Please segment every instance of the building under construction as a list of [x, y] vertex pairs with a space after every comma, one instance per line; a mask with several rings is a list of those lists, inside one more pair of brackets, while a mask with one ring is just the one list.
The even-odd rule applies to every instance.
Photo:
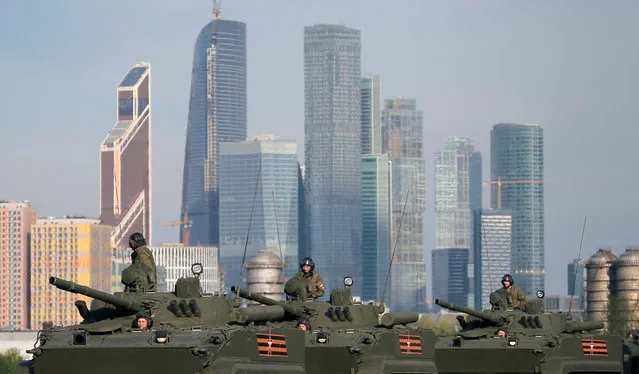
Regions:
[[639, 327], [639, 248], [632, 247], [627, 249], [620, 257], [615, 256], [610, 249], [599, 249], [586, 263], [587, 278], [586, 283], [586, 307], [589, 320], [598, 320], [606, 322], [608, 330], [624, 331]]

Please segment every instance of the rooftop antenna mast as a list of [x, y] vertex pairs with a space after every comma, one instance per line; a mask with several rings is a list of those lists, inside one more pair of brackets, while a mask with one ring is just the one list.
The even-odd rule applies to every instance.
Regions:
[[216, 28], [217, 24], [217, 20], [221, 19], [221, 0], [213, 0], [213, 19], [211, 23], [212, 25], [212, 43], [214, 47], [216, 46], [217, 32]]
[[380, 313], [383, 313], [385, 309], [384, 302], [385, 293], [387, 289], [388, 285], [389, 278], [391, 273], [392, 266], [398, 243], [401, 232], [401, 227], [407, 204], [410, 193], [410, 187], [407, 192], [398, 227], [396, 234], [395, 242], [386, 278], [384, 288], [381, 299], [379, 307], [380, 309]]
[[239, 297], [239, 292], [241, 287], [243, 271], [246, 258], [247, 249], [250, 235], [252, 220], [254, 212], [254, 207], [260, 179], [261, 174], [262, 162], [260, 161], [254, 192], [249, 221], [244, 250], [242, 264], [240, 270], [240, 281], [238, 285], [238, 291], [236, 294], [236, 298]]

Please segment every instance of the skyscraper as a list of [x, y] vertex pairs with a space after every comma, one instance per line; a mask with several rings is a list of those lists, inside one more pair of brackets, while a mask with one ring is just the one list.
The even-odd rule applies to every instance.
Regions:
[[[481, 210], [481, 155], [474, 151], [473, 143], [470, 139], [462, 137], [450, 137], [445, 141], [443, 149], [435, 154], [435, 200], [436, 222], [436, 250], [457, 248], [468, 249], [468, 267], [467, 272], [468, 278], [468, 301], [461, 305], [474, 305], [474, 300], [474, 272], [472, 246], [472, 208], [478, 205]], [[433, 297], [438, 298], [445, 297], [434, 292]], [[433, 253], [433, 261], [438, 257]]]
[[416, 100], [398, 98], [393, 100], [386, 100], [382, 114], [383, 152], [387, 152], [392, 164], [392, 242], [394, 247], [398, 235], [400, 236], [393, 261], [390, 284], [393, 297], [390, 310], [399, 311], [417, 310], [426, 311], [426, 273], [424, 239], [424, 219], [426, 188], [425, 171], [425, 161], [423, 157], [423, 112], [417, 109]]
[[[392, 188], [392, 166], [387, 154], [362, 156], [362, 225], [363, 229], [362, 246], [363, 282], [362, 300], [380, 300], [383, 294], [391, 257], [391, 210]], [[392, 301], [388, 290], [386, 289], [385, 300], [389, 305]]]
[[511, 273], [512, 225], [512, 216], [510, 212], [502, 210], [474, 210], [473, 228], [474, 276], [474, 305], [469, 305], [477, 310], [482, 310], [489, 307], [489, 296], [495, 289], [499, 288], [502, 277], [507, 273]]
[[470, 139], [461, 137], [451, 137], [446, 140], [442, 151], [437, 152], [435, 156], [435, 200], [436, 222], [436, 249], [445, 248], [471, 248], [471, 217], [470, 196], [471, 178], [470, 160], [475, 148]]
[[[362, 233], [361, 218], [361, 152], [360, 91], [361, 69], [361, 32], [342, 25], [319, 24], [305, 27], [304, 37], [305, 83], [305, 176], [308, 222], [310, 226], [310, 252], [329, 290], [343, 285], [343, 276], [352, 276], [356, 279], [361, 279], [361, 237]], [[354, 295], [361, 295], [361, 282], [355, 281], [353, 288]]]
[[35, 222], [36, 212], [28, 201], [0, 201], [0, 230], [2, 234], [0, 238], [0, 274], [0, 320], [0, 328], [6, 328], [20, 330], [25, 330], [29, 328], [29, 315], [30, 295], [29, 291], [30, 265], [29, 258], [30, 254], [29, 237], [31, 230], [31, 224]]
[[381, 153], [382, 140], [381, 135], [381, 81], [379, 76], [367, 74], [361, 80], [360, 86], [361, 104], [361, 149], [362, 155], [379, 154]]
[[[217, 168], [220, 143], [245, 141], [247, 134], [247, 69], [246, 46], [246, 24], [241, 22], [216, 18], [203, 27], [196, 40], [194, 52], [183, 178], [181, 222], [187, 214], [190, 222], [189, 243], [184, 243], [219, 246], [219, 202]], [[179, 240], [184, 241], [181, 228]]]
[[103, 141], [100, 148], [100, 220], [106, 225], [115, 226], [112, 236], [111, 247], [121, 250], [128, 247], [128, 236], [134, 232], [141, 232], [150, 244], [152, 240], [151, 222], [152, 216], [151, 189], [151, 67], [149, 63], [142, 62], [129, 69], [117, 87], [117, 96], [118, 104], [115, 124]]
[[469, 254], [470, 250], [467, 248], [440, 248], [432, 252], [432, 272], [433, 292], [436, 298], [444, 299], [457, 305], [466, 306], [468, 301], [468, 270]]
[[568, 290], [567, 288], [568, 295], [576, 296], [578, 299], [578, 303], [580, 310], [586, 310], [585, 290], [586, 288], [586, 275], [585, 260], [579, 260], [575, 259], [567, 265], [567, 282]]
[[519, 124], [501, 123], [494, 126], [491, 132], [491, 182], [501, 182], [492, 185], [491, 207], [506, 209], [512, 212], [512, 274], [516, 283], [526, 295], [534, 295], [537, 290], [544, 289], [545, 274], [544, 269], [544, 162], [543, 129], [538, 124]]
[[247, 258], [257, 254], [260, 250], [267, 249], [282, 254], [282, 258], [286, 262], [285, 275], [290, 278], [299, 268], [298, 257], [298, 183], [297, 143], [293, 140], [284, 140], [267, 134], [250, 138], [243, 142], [221, 144], [219, 170], [220, 212], [226, 218], [220, 222], [220, 252], [219, 263], [225, 272], [225, 282], [228, 286], [237, 285], [245, 285], [239, 275], [244, 257], [247, 233], [249, 233], [246, 254]]

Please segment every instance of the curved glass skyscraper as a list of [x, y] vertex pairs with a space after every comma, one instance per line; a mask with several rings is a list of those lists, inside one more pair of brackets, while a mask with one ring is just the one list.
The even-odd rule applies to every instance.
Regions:
[[[245, 141], [247, 134], [247, 89], [246, 26], [244, 22], [216, 19], [204, 26], [196, 40], [194, 53], [183, 179], [183, 190], [181, 214], [181, 221], [187, 215], [190, 222], [189, 243], [184, 244], [219, 245], [219, 201], [217, 181], [217, 163], [219, 143]], [[180, 240], [184, 243], [183, 230], [180, 230]]]
[[[502, 123], [494, 125], [491, 135], [491, 177], [492, 181], [491, 202], [492, 208], [505, 209], [512, 211], [512, 273], [516, 285], [530, 297], [539, 289], [544, 289], [545, 273], [544, 208], [544, 147], [542, 127], [536, 124], [520, 124]], [[501, 186], [494, 182], [501, 181]]]

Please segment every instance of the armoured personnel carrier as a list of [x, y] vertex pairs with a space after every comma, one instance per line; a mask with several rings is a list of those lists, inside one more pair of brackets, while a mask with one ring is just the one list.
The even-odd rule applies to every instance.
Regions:
[[18, 372], [39, 374], [60, 373], [133, 373], [137, 374], [148, 373], [304, 373], [304, 333], [272, 327], [266, 328], [254, 325], [260, 322], [285, 318], [285, 308], [276, 305], [255, 307], [250, 309], [236, 309], [230, 298], [201, 292], [199, 277], [203, 270], [201, 264], [194, 264], [192, 268], [194, 276], [181, 278], [177, 281], [174, 292], [147, 292], [143, 268], [137, 263], [123, 270], [122, 279], [126, 285], [125, 292], [110, 294], [52, 276], [48, 283], [62, 290], [94, 298], [90, 310], [82, 300], [75, 304], [84, 321], [77, 325], [51, 328], [40, 331], [35, 347], [27, 352], [33, 355], [33, 359], [22, 364]]
[[[367, 304], [353, 301], [351, 293], [352, 278], [346, 277], [344, 283], [345, 287], [332, 290], [329, 302], [296, 297], [281, 302], [234, 286], [230, 290], [245, 299], [254, 301], [267, 306], [284, 308], [286, 319], [268, 324], [288, 330], [297, 329], [301, 322], [309, 328], [305, 333], [306, 359], [306, 373], [313, 373], [437, 373], [434, 350], [435, 336], [433, 330], [417, 329], [406, 325], [419, 321], [419, 315], [415, 312], [391, 312], [383, 314], [385, 309], [384, 305]], [[296, 287], [289, 281], [286, 287], [288, 289]], [[303, 290], [305, 285], [301, 284], [297, 287]]]
[[452, 304], [446, 301], [437, 299], [435, 303], [446, 309], [468, 314], [467, 318], [456, 316], [462, 330], [450, 335], [438, 337], [436, 348], [436, 360], [439, 373], [622, 373], [623, 342], [621, 336], [594, 332], [604, 327], [603, 323], [599, 321], [577, 323], [572, 321], [571, 315], [567, 313], [546, 313], [543, 309], [543, 291], [537, 291], [537, 300], [529, 300], [523, 310], [504, 307], [505, 303], [493, 304], [493, 309], [482, 312]]

